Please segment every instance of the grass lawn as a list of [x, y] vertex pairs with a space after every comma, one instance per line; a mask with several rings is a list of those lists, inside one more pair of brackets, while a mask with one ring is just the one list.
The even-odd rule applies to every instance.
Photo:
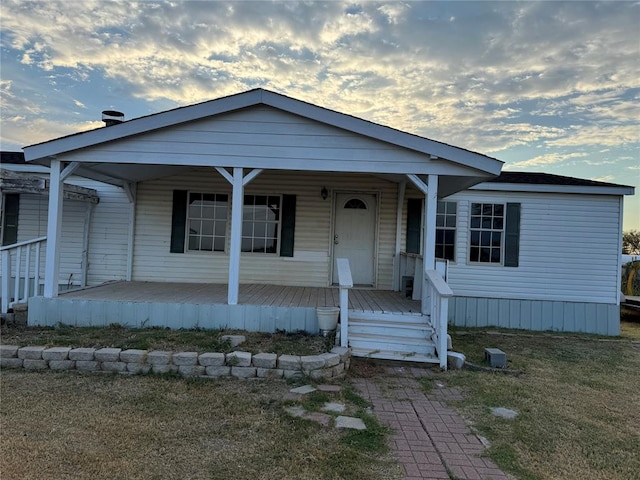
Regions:
[[[368, 432], [346, 432], [288, 415], [283, 409], [292, 402], [283, 400], [283, 394], [292, 387], [283, 381], [202, 380], [160, 376], [130, 376], [18, 371], [6, 370], [1, 374], [2, 399], [0, 410], [0, 477], [8, 479], [208, 479], [233, 480], [274, 479], [401, 479], [399, 468], [386, 449], [386, 430], [365, 413], [363, 406], [348, 388], [341, 394], [324, 394], [327, 398], [348, 401], [353, 414], [363, 417], [370, 428]], [[323, 399], [309, 398], [304, 406], [311, 409]]]
[[[460, 387], [466, 394], [465, 400], [453, 403], [467, 418], [472, 420], [477, 431], [492, 443], [487, 453], [500, 467], [522, 479], [638, 479], [640, 470], [640, 325], [624, 323], [622, 328], [623, 336], [616, 339], [584, 335], [538, 334], [527, 332], [493, 334], [478, 330], [452, 330], [454, 349], [466, 354], [469, 361], [482, 364], [484, 347], [497, 347], [506, 352], [510, 368], [524, 371], [520, 376], [465, 370], [438, 374], [435, 378], [444, 380], [448, 385]], [[490, 407], [504, 407], [516, 410], [520, 415], [512, 421], [494, 417], [490, 412]]]

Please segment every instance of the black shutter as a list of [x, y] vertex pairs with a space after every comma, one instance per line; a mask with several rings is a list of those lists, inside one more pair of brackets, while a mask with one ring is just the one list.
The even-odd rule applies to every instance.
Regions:
[[6, 194], [4, 200], [4, 210], [2, 230], [2, 246], [17, 243], [18, 235], [18, 226], [19, 204], [20, 194]]
[[423, 200], [418, 198], [408, 198], [407, 203], [406, 239], [406, 253], [420, 254], [420, 249], [421, 228], [422, 220], [422, 208]]
[[174, 190], [173, 193], [172, 220], [170, 253], [184, 253], [185, 249], [186, 223], [187, 211], [187, 195], [189, 193], [185, 190]]
[[285, 257], [293, 257], [294, 255], [295, 218], [296, 210], [296, 195], [282, 195], [282, 216], [281, 237], [280, 256]]
[[520, 217], [521, 203], [507, 203], [506, 210], [505, 246], [504, 266], [513, 267], [519, 267], [519, 249], [520, 227]]

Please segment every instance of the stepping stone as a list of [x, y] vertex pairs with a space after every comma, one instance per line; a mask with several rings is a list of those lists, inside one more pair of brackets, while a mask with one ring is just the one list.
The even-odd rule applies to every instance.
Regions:
[[291, 393], [295, 393], [303, 395], [306, 394], [316, 391], [316, 388], [315, 388], [310, 385], [305, 385], [300, 387], [294, 388], [290, 390]]
[[322, 392], [340, 392], [342, 389], [342, 387], [337, 385], [318, 385], [316, 389]]
[[286, 412], [295, 417], [302, 417], [304, 416], [306, 412], [304, 408], [300, 406], [293, 406], [289, 407], [286, 407], [285, 410]]
[[497, 407], [495, 408], [491, 408], [491, 411], [494, 416], [496, 416], [507, 419], [513, 419], [517, 417], [519, 413], [513, 410], [502, 407]]
[[337, 413], [342, 413], [345, 411], [346, 407], [344, 404], [331, 402], [327, 402], [322, 408], [323, 411]]
[[329, 426], [333, 417], [329, 415], [321, 413], [314, 412], [312, 413], [308, 413], [303, 415], [303, 418], [317, 422], [323, 425], [324, 426]]
[[348, 429], [362, 430], [366, 430], [367, 428], [363, 421], [359, 418], [343, 416], [337, 416], [335, 426], [339, 429], [345, 428]]

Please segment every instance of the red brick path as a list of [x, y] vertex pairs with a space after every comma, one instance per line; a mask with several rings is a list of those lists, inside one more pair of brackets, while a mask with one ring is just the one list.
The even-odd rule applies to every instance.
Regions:
[[405, 471], [405, 480], [431, 479], [488, 480], [507, 480], [511, 478], [502, 472], [491, 460], [479, 457], [485, 447], [471, 431], [459, 414], [443, 402], [449, 399], [458, 399], [462, 397], [456, 389], [436, 386], [428, 395], [424, 394], [415, 377], [430, 376], [430, 370], [426, 369], [403, 367], [387, 367], [387, 374], [373, 378], [354, 378], [352, 382], [361, 395], [372, 403], [374, 413], [380, 421], [393, 429], [391, 447]]

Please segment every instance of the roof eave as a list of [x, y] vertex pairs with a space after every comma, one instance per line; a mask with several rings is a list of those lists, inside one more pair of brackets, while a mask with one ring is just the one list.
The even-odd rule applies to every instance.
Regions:
[[517, 192], [546, 193], [592, 194], [601, 195], [634, 195], [635, 191], [634, 187], [621, 185], [617, 186], [592, 186], [570, 185], [529, 184], [517, 183], [505, 183], [483, 182], [470, 188], [470, 190], [500, 191]]

